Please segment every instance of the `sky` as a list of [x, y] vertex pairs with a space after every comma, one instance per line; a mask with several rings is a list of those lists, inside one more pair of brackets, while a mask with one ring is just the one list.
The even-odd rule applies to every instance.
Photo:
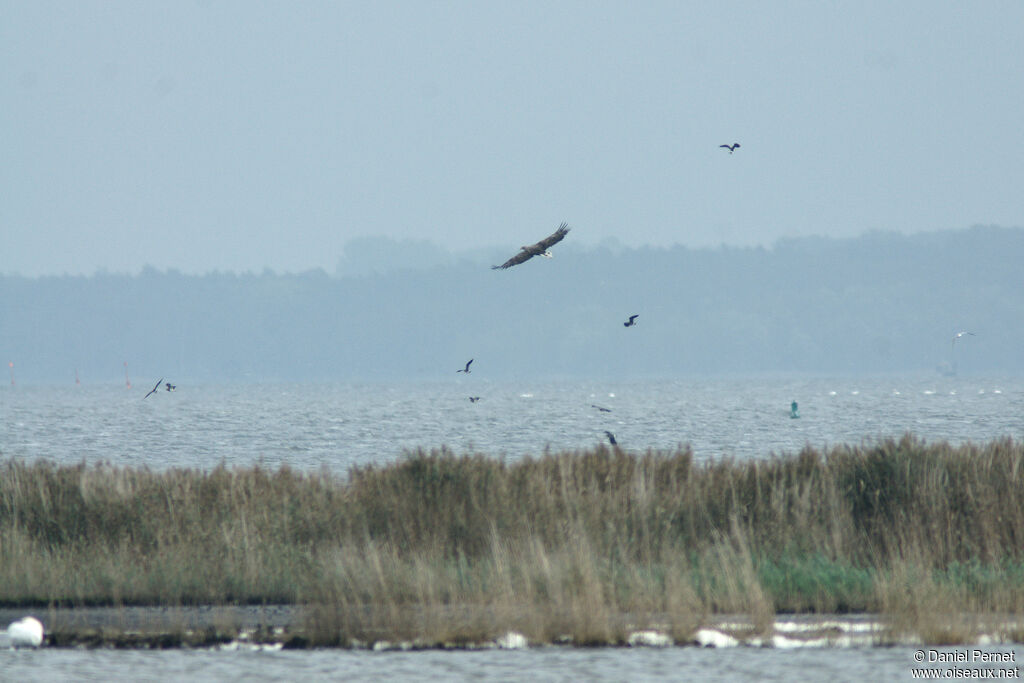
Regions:
[[[144, 266], [188, 272], [335, 269], [350, 240], [365, 237], [431, 241], [453, 251], [513, 247], [539, 240], [567, 220], [578, 245], [769, 246], [780, 239], [808, 235], [850, 237], [877, 230], [911, 233], [985, 225], [1024, 226], [1024, 54], [1020, 40], [1024, 3], [925, 0], [826, 2], [522, 2], [258, 2], [218, 0], [168, 2], [0, 1], [0, 273], [30, 276], [140, 271]], [[741, 143], [731, 156], [720, 144]]]

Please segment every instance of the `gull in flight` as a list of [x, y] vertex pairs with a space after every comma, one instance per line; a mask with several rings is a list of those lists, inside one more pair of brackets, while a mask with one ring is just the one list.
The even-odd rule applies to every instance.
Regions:
[[630, 327], [636, 325], [635, 321], [639, 314], [635, 314], [630, 316], [629, 317], [628, 321], [622, 324], [626, 327]]
[[731, 155], [736, 149], [740, 148], [740, 144], [738, 142], [731, 145], [725, 144], [719, 146], [722, 148], [728, 149]]
[[152, 394], [156, 393], [160, 386], [163, 381], [163, 378], [160, 378], [153, 388], [144, 396], [144, 399], [148, 398]]
[[974, 333], [966, 331], [957, 332], [952, 338], [951, 346], [955, 348], [955, 344], [957, 340], [966, 335], [971, 336], [976, 336]]
[[457, 373], [464, 373], [469, 374], [470, 372], [470, 366], [473, 362], [474, 359], [471, 359], [465, 364], [465, 368], [458, 370], [457, 369]]

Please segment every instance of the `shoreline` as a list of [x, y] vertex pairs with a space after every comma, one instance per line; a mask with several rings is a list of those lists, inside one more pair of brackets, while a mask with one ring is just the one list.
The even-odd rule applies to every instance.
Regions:
[[33, 610], [22, 608], [0, 608], [0, 626], [26, 616], [36, 616], [46, 627], [44, 647], [90, 649], [239, 649], [336, 649], [384, 651], [518, 649], [542, 647], [675, 647], [850, 648], [933, 645], [993, 647], [1024, 643], [1024, 623], [1012, 615], [966, 614], [950, 616], [950, 622], [973, 625], [970, 635], [963, 631], [947, 641], [925, 639], [914, 633], [900, 633], [884, 615], [867, 613], [845, 614], [778, 614], [770, 624], [758, 626], [750, 616], [738, 614], [710, 616], [687, 636], [673, 638], [668, 616], [645, 627], [631, 622], [629, 615], [622, 615], [622, 637], [602, 642], [575, 642], [568, 634], [545, 641], [533, 641], [511, 628], [494, 638], [474, 641], [424, 638], [403, 639], [382, 631], [379, 637], [333, 644], [318, 643], [306, 630], [307, 607], [299, 605], [233, 606], [206, 605], [185, 607], [152, 606], [144, 607], [70, 607]]

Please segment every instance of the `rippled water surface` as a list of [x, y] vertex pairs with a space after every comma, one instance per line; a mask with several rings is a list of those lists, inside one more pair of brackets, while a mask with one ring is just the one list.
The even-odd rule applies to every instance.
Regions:
[[[44, 679], [55, 680], [214, 681], [235, 680], [293, 680], [312, 681], [347, 680], [634, 681], [698, 680], [703, 681], [792, 681], [796, 680], [863, 681], [911, 680], [918, 648], [902, 646], [881, 648], [779, 650], [768, 648], [711, 649], [692, 647], [656, 649], [605, 648], [601, 649], [543, 648], [518, 651], [445, 652], [433, 651], [404, 653], [330, 650], [278, 652], [54, 650], [0, 652], [0, 678], [23, 681]], [[1020, 663], [1024, 649], [1007, 647], [984, 648], [989, 651], [1010, 652]], [[939, 665], [941, 669], [966, 669], [969, 664]], [[964, 648], [940, 648], [947, 652], [968, 651]]]
[[[211, 467], [222, 461], [228, 464], [287, 464], [300, 469], [325, 468], [343, 472], [353, 464], [382, 463], [398, 458], [405, 449], [447, 446], [460, 453], [469, 450], [512, 457], [545, 450], [589, 448], [605, 439], [604, 430], [613, 432], [621, 446], [630, 450], [667, 449], [690, 443], [699, 459], [727, 454], [742, 458], [797, 451], [806, 445], [850, 444], [910, 432], [929, 441], [979, 442], [1002, 436], [1024, 438], [1024, 380], [1012, 378], [910, 378], [751, 380], [496, 383], [471, 377], [448, 382], [393, 384], [276, 385], [180, 385], [175, 393], [162, 391], [144, 400], [145, 389], [104, 386], [8, 386], [0, 388], [0, 457], [78, 462], [103, 460], [125, 465]], [[798, 401], [800, 419], [789, 418], [790, 401]]]

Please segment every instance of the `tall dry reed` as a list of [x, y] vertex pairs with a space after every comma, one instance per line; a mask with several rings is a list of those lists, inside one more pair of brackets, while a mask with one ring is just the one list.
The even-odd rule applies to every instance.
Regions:
[[[391, 636], [458, 639], [513, 626], [539, 640], [567, 635], [577, 642], [616, 642], [629, 626], [659, 623], [683, 635], [711, 612], [746, 612], [757, 630], [765, 629], [775, 611], [883, 610], [907, 615], [911, 608], [897, 600], [911, 568], [929, 579], [915, 584], [955, 598], [963, 609], [1021, 611], [1024, 582], [1024, 447], [1007, 439], [979, 445], [928, 444], [910, 437], [743, 462], [727, 458], [698, 464], [689, 451], [630, 453], [615, 449], [549, 454], [509, 462], [480, 455], [456, 455], [446, 450], [412, 452], [396, 465], [355, 467], [345, 478], [322, 472], [217, 467], [209, 471], [7, 462], [0, 464], [0, 604], [173, 604], [291, 602], [315, 605], [322, 642]], [[922, 614], [936, 612], [922, 596], [911, 598]]]

